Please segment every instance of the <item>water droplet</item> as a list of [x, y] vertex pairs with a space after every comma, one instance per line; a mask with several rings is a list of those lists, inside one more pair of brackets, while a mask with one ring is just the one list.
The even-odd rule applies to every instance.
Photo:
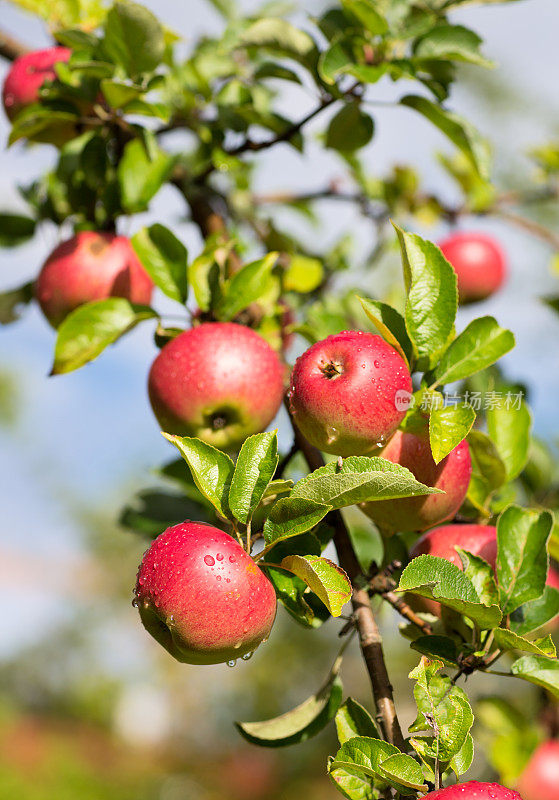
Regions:
[[242, 660], [247, 661], [253, 656], [253, 652], [251, 651], [247, 653], [246, 653], [242, 656]]
[[375, 360], [374, 363], [375, 368], [380, 368], [380, 362], [377, 360]]
[[216, 558], [218, 561], [222, 561], [224, 559], [224, 555], [220, 553], [219, 552], [216, 556]]
[[139, 600], [136, 598], [135, 597], [132, 601], [132, 605], [134, 608], [138, 608], [139, 604]]
[[237, 662], [235, 658], [234, 660], [231, 660], [227, 661], [227, 666], [233, 668], [231, 667], [235, 667]]
[[229, 562], [231, 563], [235, 563], [236, 561], [236, 560], [235, 556], [231, 555], [230, 557], [229, 555]]
[[229, 583], [230, 583], [230, 579], [228, 578], [226, 578], [226, 582]]
[[207, 555], [204, 557], [204, 561], [206, 565], [210, 566], [214, 566], [215, 562], [215, 560], [211, 555]]
[[215, 577], [217, 578], [216, 579], [219, 581], [221, 581], [221, 576], [219, 575]]

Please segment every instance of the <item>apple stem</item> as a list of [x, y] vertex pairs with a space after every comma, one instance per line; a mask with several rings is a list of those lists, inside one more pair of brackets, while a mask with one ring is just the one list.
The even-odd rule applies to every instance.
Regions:
[[[377, 712], [377, 719], [384, 739], [405, 752], [405, 743], [395, 706], [392, 687], [388, 674], [385, 662], [381, 635], [371, 607], [368, 587], [365, 583], [360, 565], [343, 518], [339, 511], [332, 511], [328, 516], [335, 530], [334, 541], [340, 565], [348, 575], [352, 584], [352, 604], [356, 627], [358, 631], [361, 650], [368, 673]], [[324, 465], [322, 454], [306, 441], [295, 425], [290, 415], [296, 443], [307, 461], [310, 470], [315, 470]]]

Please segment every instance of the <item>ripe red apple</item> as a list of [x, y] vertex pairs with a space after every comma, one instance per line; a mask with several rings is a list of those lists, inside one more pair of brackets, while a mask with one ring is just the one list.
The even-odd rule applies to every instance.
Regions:
[[297, 426], [309, 442], [325, 452], [343, 456], [367, 454], [381, 447], [399, 426], [407, 409], [401, 399], [409, 398], [412, 388], [410, 373], [402, 357], [381, 336], [357, 331], [343, 331], [315, 344], [297, 359], [292, 375], [290, 393], [290, 408]]
[[272, 584], [241, 546], [225, 532], [204, 523], [187, 521], [169, 528], [157, 537], [145, 554], [138, 570], [134, 604], [138, 607], [142, 622], [148, 632], [180, 662], [195, 664], [213, 664], [231, 661], [250, 654], [269, 636], [276, 615], [276, 598]]
[[53, 66], [57, 63], [68, 61], [72, 51], [65, 47], [51, 47], [44, 49], [30, 52], [15, 59], [6, 77], [3, 88], [3, 103], [7, 115], [11, 121], [22, 108], [39, 100], [39, 91], [45, 81], [52, 81], [57, 77]]
[[397, 431], [379, 456], [408, 468], [421, 483], [441, 490], [446, 493], [387, 501], [381, 501], [361, 504], [361, 509], [383, 530], [392, 532], [401, 531], [421, 531], [453, 517], [462, 504], [467, 492], [472, 469], [469, 447], [465, 439], [437, 465], [433, 459], [429, 442], [428, 433], [422, 434]]
[[151, 405], [161, 427], [164, 431], [180, 435], [196, 436], [221, 449], [233, 449], [239, 446], [245, 438], [266, 428], [278, 412], [284, 393], [284, 367], [277, 354], [262, 337], [250, 328], [233, 323], [205, 323], [182, 333], [165, 345], [151, 366], [148, 384]]
[[150, 304], [153, 287], [153, 283], [139, 261], [128, 239], [114, 234], [89, 231], [82, 231], [56, 247], [43, 266], [35, 286], [36, 297], [46, 317], [53, 326], [57, 327], [72, 310], [89, 301], [104, 299], [113, 296], [126, 298], [135, 304]]
[[506, 276], [506, 265], [505, 256], [499, 244], [491, 237], [481, 233], [465, 232], [453, 234], [439, 244], [440, 248], [446, 258], [454, 268], [457, 276], [459, 298], [461, 303], [476, 302], [487, 298], [500, 288]]
[[559, 740], [550, 740], [540, 745], [533, 754], [520, 779], [517, 787], [524, 800], [559, 800]]
[[495, 783], [483, 783], [475, 781], [467, 781], [469, 782], [453, 785], [425, 795], [424, 800], [431, 798], [431, 800], [524, 800], [519, 793]]
[[[442, 525], [425, 533], [418, 540], [410, 551], [410, 559], [425, 554], [446, 559], [461, 569], [463, 568], [460, 557], [455, 549], [456, 546], [481, 557], [495, 570], [497, 555], [497, 531], [495, 526], [471, 524]], [[414, 596], [412, 600], [415, 607], [420, 608], [436, 615], [440, 615], [440, 605], [431, 600]], [[559, 575], [551, 566], [548, 571], [547, 585], [559, 589]], [[553, 625], [555, 620], [548, 624]]]

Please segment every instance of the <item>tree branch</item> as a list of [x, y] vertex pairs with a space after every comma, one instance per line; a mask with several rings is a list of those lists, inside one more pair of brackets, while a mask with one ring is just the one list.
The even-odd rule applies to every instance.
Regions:
[[14, 61], [17, 58], [30, 52], [30, 49], [13, 37], [0, 30], [0, 57], [10, 61]]
[[[362, 653], [368, 671], [377, 710], [377, 717], [384, 739], [404, 751], [405, 745], [393, 698], [393, 689], [389, 679], [385, 662], [381, 635], [371, 607], [368, 588], [366, 584], [345, 523], [340, 511], [333, 511], [329, 516], [335, 530], [334, 541], [340, 565], [348, 575], [352, 584], [352, 605]], [[292, 421], [296, 443], [305, 457], [311, 471], [325, 465], [321, 453], [306, 441]]]

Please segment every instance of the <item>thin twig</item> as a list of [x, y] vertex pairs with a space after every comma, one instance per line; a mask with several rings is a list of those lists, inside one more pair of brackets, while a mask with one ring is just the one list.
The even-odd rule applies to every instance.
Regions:
[[14, 61], [17, 58], [30, 52], [30, 49], [22, 43], [17, 40], [13, 37], [2, 31], [0, 31], [0, 57], [10, 61]]

